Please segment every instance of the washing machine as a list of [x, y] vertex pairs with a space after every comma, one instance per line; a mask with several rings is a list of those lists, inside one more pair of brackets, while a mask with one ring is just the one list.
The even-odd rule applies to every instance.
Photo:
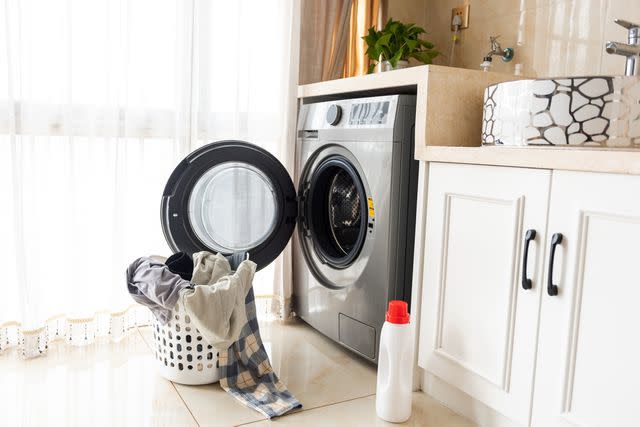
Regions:
[[293, 236], [294, 310], [307, 323], [330, 338], [369, 360], [376, 362], [379, 336], [388, 299], [410, 300], [417, 177], [417, 163], [412, 157], [415, 114], [415, 97], [408, 95], [390, 95], [304, 104], [299, 111], [295, 177], [291, 177], [277, 158], [259, 146], [243, 141], [218, 141], [197, 149], [178, 164], [168, 179], [161, 199], [161, 223], [166, 240], [173, 251], [192, 253], [204, 250], [228, 254], [246, 250], [259, 269], [266, 267], [282, 252]]
[[298, 184], [301, 206], [297, 231], [294, 236], [293, 255], [294, 281], [294, 308], [298, 316], [322, 333], [372, 362], [377, 362], [379, 339], [388, 301], [395, 298], [410, 303], [418, 168], [418, 164], [413, 157], [415, 114], [415, 97], [410, 95], [390, 95], [312, 103], [301, 106], [298, 121], [297, 158]]

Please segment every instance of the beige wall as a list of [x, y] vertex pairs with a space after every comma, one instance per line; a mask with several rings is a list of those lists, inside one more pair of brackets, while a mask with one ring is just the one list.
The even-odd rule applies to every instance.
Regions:
[[393, 18], [393, 19], [407, 23], [414, 23], [422, 27], [426, 26], [428, 6], [426, 5], [432, 0], [384, 0], [383, 5], [384, 11], [383, 15], [384, 19]]
[[[425, 26], [430, 33], [428, 37], [446, 55], [437, 59], [435, 63], [448, 65], [452, 33], [450, 29], [451, 8], [464, 3], [470, 4], [470, 28], [461, 31], [461, 40], [457, 43], [452, 65], [465, 68], [478, 69], [483, 56], [489, 50], [488, 35], [501, 35], [500, 40], [503, 47], [514, 47], [516, 53], [513, 61], [504, 64], [499, 58], [494, 58], [493, 71], [513, 73], [515, 64], [522, 64], [523, 75], [535, 77], [596, 74], [624, 74], [624, 59], [606, 54], [604, 44], [606, 40], [626, 41], [626, 30], [614, 23], [613, 18], [622, 18], [640, 24], [640, 0], [426, 0]], [[423, 4], [424, 0], [419, 0], [412, 3]]]

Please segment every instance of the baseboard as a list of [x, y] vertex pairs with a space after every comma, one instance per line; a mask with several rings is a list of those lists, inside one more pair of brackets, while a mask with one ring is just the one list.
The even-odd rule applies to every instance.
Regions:
[[421, 369], [422, 373], [421, 389], [430, 396], [458, 414], [463, 416], [474, 422], [480, 427], [527, 427], [519, 424], [508, 418], [456, 388], [450, 385], [431, 373]]

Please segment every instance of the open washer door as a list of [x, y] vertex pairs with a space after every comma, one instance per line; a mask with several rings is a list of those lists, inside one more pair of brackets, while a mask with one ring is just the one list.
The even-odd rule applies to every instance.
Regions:
[[243, 141], [219, 141], [204, 146], [188, 155], [175, 169], [166, 184], [161, 203], [161, 218], [164, 235], [172, 250], [192, 253], [202, 251], [219, 252], [226, 255], [240, 251], [247, 251], [260, 270], [270, 263], [283, 251], [294, 231], [298, 209], [295, 187], [286, 169], [275, 157], [262, 148]]

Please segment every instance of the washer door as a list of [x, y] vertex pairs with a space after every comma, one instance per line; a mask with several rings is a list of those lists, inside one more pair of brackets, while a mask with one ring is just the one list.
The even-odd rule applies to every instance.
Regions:
[[272, 262], [284, 249], [294, 230], [297, 214], [297, 203], [294, 185], [285, 168], [275, 157], [260, 147], [241, 141], [221, 141], [206, 145], [188, 155], [175, 169], [166, 184], [161, 203], [162, 226], [165, 237], [172, 250], [190, 253], [202, 251], [220, 252], [227, 255], [239, 251], [248, 251], [259, 270]]

